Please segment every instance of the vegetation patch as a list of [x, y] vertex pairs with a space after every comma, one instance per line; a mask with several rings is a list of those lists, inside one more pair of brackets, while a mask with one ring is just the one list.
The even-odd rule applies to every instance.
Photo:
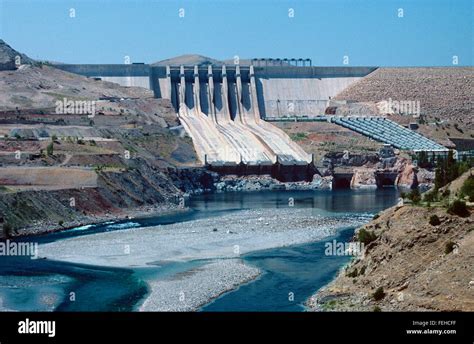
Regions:
[[437, 190], [442, 187], [446, 185], [460, 176], [464, 173], [467, 172], [472, 164], [472, 161], [463, 161], [457, 162], [454, 158], [453, 151], [450, 150], [446, 159], [438, 159], [436, 170], [435, 179], [435, 189]]
[[354, 278], [358, 276], [358, 269], [356, 268], [346, 274], [347, 277]]
[[432, 214], [434, 215], [431, 215], [429, 221], [430, 225], [435, 226], [437, 226], [441, 224], [441, 222], [439, 218], [436, 214]]
[[456, 215], [462, 217], [468, 217], [470, 214], [465, 202], [461, 200], [454, 200], [448, 207], [447, 212], [452, 215]]
[[384, 291], [383, 287], [378, 287], [372, 295], [372, 297], [375, 301], [379, 301], [383, 299], [385, 296], [386, 295]]
[[307, 139], [308, 137], [307, 133], [301, 132], [296, 133], [291, 135], [292, 140], [297, 141], [301, 141]]
[[406, 199], [407, 198], [415, 204], [418, 204], [421, 200], [421, 196], [419, 191], [418, 188], [414, 188], [416, 189], [413, 189], [406, 195]]
[[367, 229], [362, 228], [358, 231], [357, 238], [358, 236], [358, 241], [362, 242], [365, 245], [367, 245], [377, 239], [377, 235], [374, 232], [366, 230]]
[[473, 177], [472, 175], [468, 177], [463, 184], [460, 190], [460, 196], [463, 198], [467, 196], [470, 202], [474, 202], [474, 175]]

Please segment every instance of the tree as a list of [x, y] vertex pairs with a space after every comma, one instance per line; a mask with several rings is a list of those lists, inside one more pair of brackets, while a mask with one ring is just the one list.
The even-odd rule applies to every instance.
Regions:
[[48, 143], [47, 150], [47, 154], [48, 156], [52, 156], [54, 153], [54, 145], [52, 141], [49, 145]]
[[462, 217], [468, 217], [470, 214], [465, 202], [460, 200], [454, 200], [449, 206], [447, 212], [452, 215], [456, 215]]
[[421, 200], [421, 196], [418, 188], [415, 188], [411, 190], [407, 197], [415, 204], [419, 203]]
[[454, 154], [452, 150], [450, 150], [446, 158], [438, 158], [435, 173], [435, 189], [437, 190], [442, 187], [446, 185], [457, 178], [465, 172], [468, 171], [472, 164], [472, 161], [469, 162], [465, 161], [457, 162], [454, 158]]
[[461, 197], [468, 197], [470, 202], [473, 202], [474, 200], [474, 175], [473, 177], [472, 175], [468, 177], [463, 184], [460, 190]]
[[446, 174], [447, 180], [446, 184], [452, 181], [458, 177], [458, 166], [455, 159], [454, 160], [454, 155], [452, 150], [449, 150], [448, 155], [446, 162]]

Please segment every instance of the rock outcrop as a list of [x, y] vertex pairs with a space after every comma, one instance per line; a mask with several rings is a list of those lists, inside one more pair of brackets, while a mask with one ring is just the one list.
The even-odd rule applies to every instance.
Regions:
[[474, 311], [473, 287], [474, 269], [474, 216], [471, 208], [468, 218], [449, 214], [443, 206], [430, 207], [422, 206], [402, 205], [387, 209], [371, 222], [357, 230], [355, 237], [362, 237], [357, 234], [364, 230], [366, 243], [363, 254], [353, 258], [350, 264], [340, 271], [337, 278], [310, 298], [307, 303], [309, 310], [322, 311]]
[[17, 69], [19, 65], [24, 64], [31, 64], [36, 62], [30, 58], [26, 55], [20, 53], [12, 48], [6, 43], [0, 39], [0, 70], [13, 70]]

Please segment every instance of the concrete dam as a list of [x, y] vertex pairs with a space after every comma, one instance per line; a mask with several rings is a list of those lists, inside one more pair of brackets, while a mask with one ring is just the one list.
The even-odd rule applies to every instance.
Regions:
[[206, 166], [219, 171], [233, 171], [240, 168], [247, 172], [280, 174], [285, 172], [275, 172], [275, 166], [282, 170], [293, 168], [290, 174], [297, 174], [296, 169], [304, 174], [312, 163], [312, 157], [308, 154], [283, 131], [265, 120], [265, 118], [280, 118], [300, 115], [315, 117], [323, 114], [331, 97], [377, 68], [369, 67], [332, 67], [227, 65], [183, 66], [157, 66], [141, 64], [127, 65], [56, 65], [66, 71], [117, 83], [123, 86], [136, 86], [145, 87], [153, 91], [156, 97], [168, 99], [172, 102], [181, 123], [192, 139], [199, 158]]

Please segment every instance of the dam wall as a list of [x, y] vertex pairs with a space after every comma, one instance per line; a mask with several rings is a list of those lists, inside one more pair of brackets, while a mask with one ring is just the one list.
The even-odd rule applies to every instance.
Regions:
[[371, 67], [307, 67], [285, 66], [270, 66], [266, 67], [256, 67], [255, 72], [257, 80], [257, 92], [259, 96], [259, 108], [262, 118], [302, 117], [300, 116], [313, 117], [323, 114], [327, 106], [330, 99], [359, 79], [367, 75], [377, 68]]
[[68, 72], [81, 75], [92, 78], [98, 78], [102, 80], [116, 83], [122, 86], [131, 87], [141, 87], [153, 90], [153, 86], [151, 83], [151, 69], [149, 65], [145, 64], [57, 64], [59, 65], [54, 65], [54, 67]]
[[[255, 84], [258, 108], [261, 117], [277, 119], [287, 117], [314, 117], [323, 114], [330, 99], [355, 82], [374, 71], [377, 67], [327, 67], [289, 66], [258, 66], [254, 67]], [[180, 66], [172, 66], [167, 70], [167, 66], [154, 66], [146, 64], [59, 64], [54, 67], [70, 72], [89, 77], [117, 83], [123, 86], [143, 87], [152, 90], [157, 98], [163, 98], [171, 100], [177, 112], [179, 108], [176, 83], [180, 78]], [[241, 65], [240, 70], [240, 77], [243, 82], [242, 93], [248, 93], [247, 85], [250, 80], [249, 72], [250, 66]], [[227, 80], [232, 83], [236, 83], [236, 65], [226, 65]], [[194, 65], [184, 66], [184, 75], [187, 82], [194, 83]], [[200, 82], [207, 83], [208, 66], [199, 66], [197, 72]], [[218, 84], [222, 84], [222, 66], [213, 66], [213, 78]], [[236, 104], [231, 96], [230, 110], [234, 117], [236, 112]], [[228, 92], [236, 93], [236, 88], [231, 87]]]

